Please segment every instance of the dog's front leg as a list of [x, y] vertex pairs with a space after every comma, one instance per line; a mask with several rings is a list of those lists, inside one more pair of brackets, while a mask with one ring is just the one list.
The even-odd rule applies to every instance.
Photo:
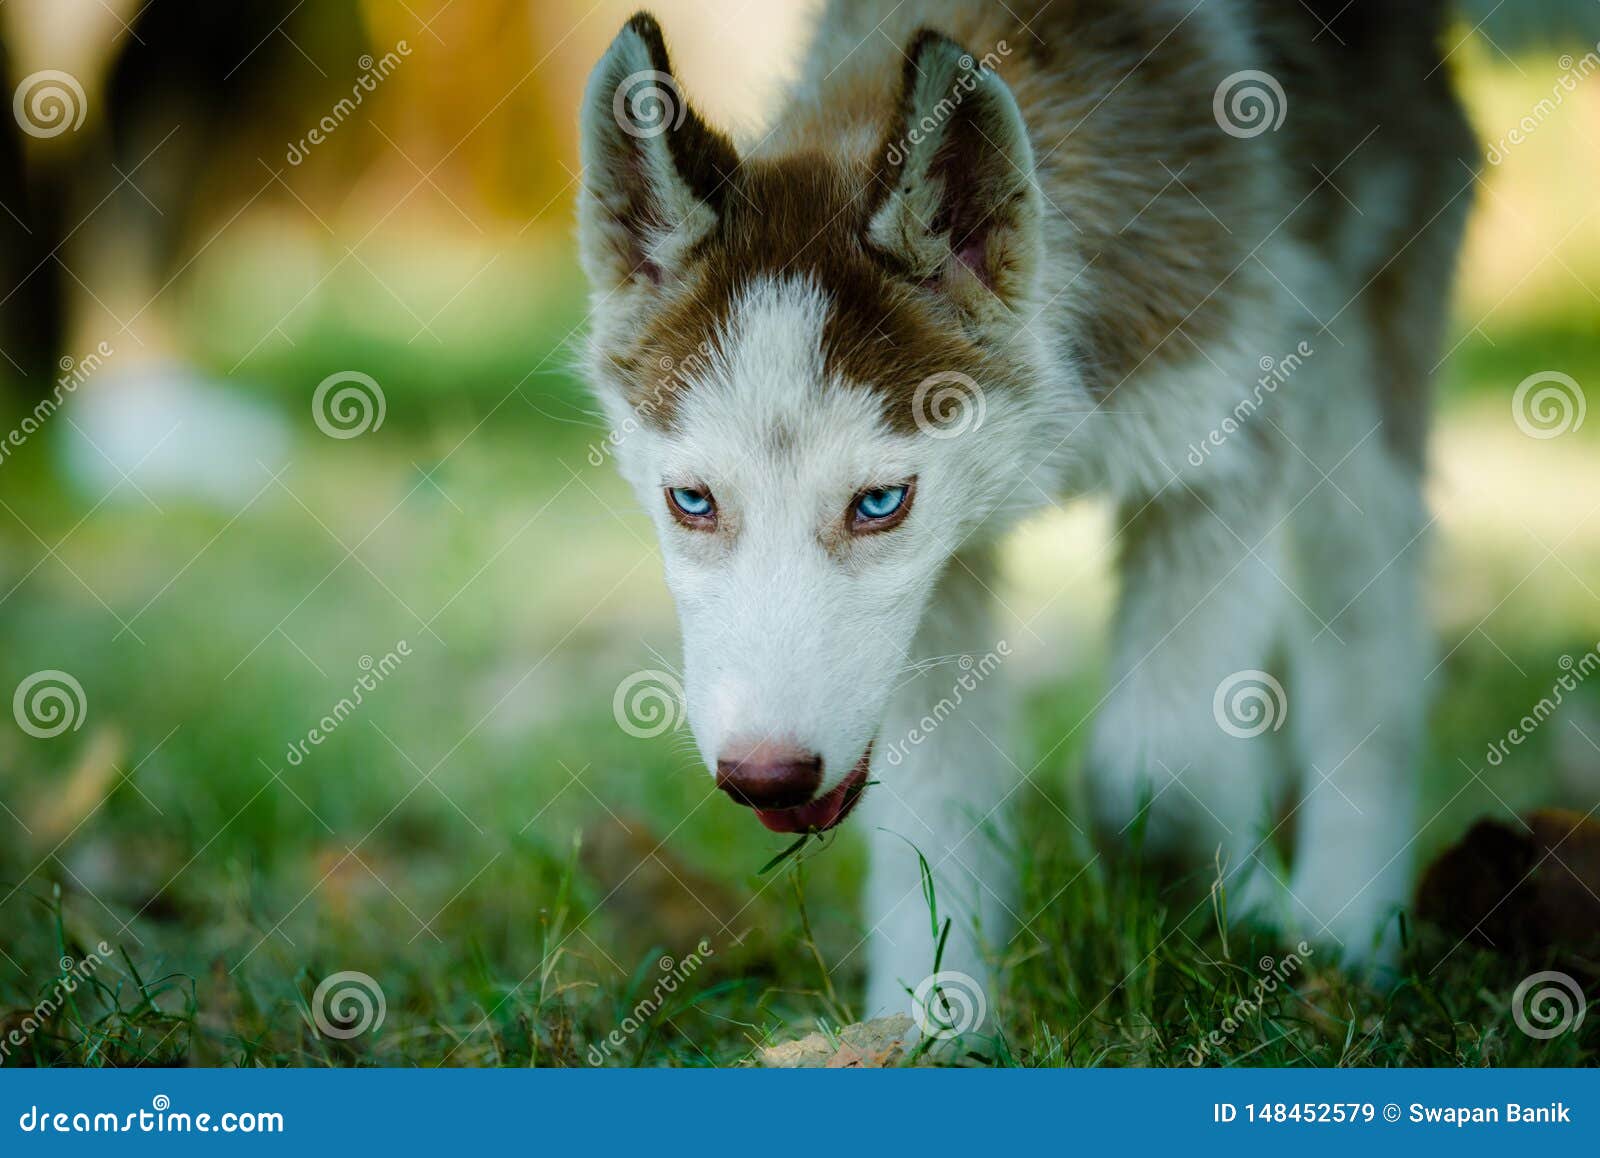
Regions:
[[[865, 897], [869, 975], [866, 1009], [868, 1018], [910, 1012], [913, 992], [935, 972], [936, 931], [924, 891], [918, 852], [933, 871], [939, 924], [953, 922], [937, 970], [967, 975], [940, 983], [952, 1021], [976, 1021], [979, 1001], [992, 1013], [998, 993], [986, 950], [1002, 950], [1013, 928], [1014, 866], [1006, 820], [1021, 758], [1011, 743], [1004, 668], [1013, 649], [993, 625], [987, 560], [957, 557], [942, 578], [900, 682], [876, 748], [870, 787], [860, 809], [870, 840], [871, 866]], [[979, 1029], [980, 1024], [957, 1024], [962, 1032]]]

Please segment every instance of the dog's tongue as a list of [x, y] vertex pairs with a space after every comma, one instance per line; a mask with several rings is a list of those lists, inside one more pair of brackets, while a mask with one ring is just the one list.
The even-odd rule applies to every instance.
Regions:
[[770, 830], [778, 833], [797, 834], [813, 831], [823, 832], [839, 824], [853, 808], [866, 784], [870, 753], [870, 748], [852, 773], [835, 788], [823, 796], [805, 805], [781, 810], [754, 810], [761, 823]]

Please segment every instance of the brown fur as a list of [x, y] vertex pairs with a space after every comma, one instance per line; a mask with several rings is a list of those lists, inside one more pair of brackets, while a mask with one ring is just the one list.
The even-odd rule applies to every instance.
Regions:
[[[912, 430], [911, 394], [932, 373], [959, 369], [989, 388], [1015, 372], [999, 351], [974, 342], [953, 313], [865, 239], [870, 216], [899, 174], [882, 156], [905, 122], [918, 45], [937, 31], [980, 58], [994, 53], [1032, 135], [1052, 252], [1039, 303], [998, 299], [1027, 316], [1042, 307], [1071, 312], [1070, 325], [1055, 327], [1062, 352], [1083, 369], [1092, 396], [1137, 410], [1142, 373], [1186, 364], [1263, 309], [1276, 289], [1255, 266], [1260, 246], [1279, 234], [1299, 238], [1368, 288], [1351, 305], [1378, 334], [1386, 439], [1408, 461], [1421, 464], [1434, 355], [1445, 324], [1448, 282], [1470, 199], [1474, 143], [1439, 56], [1442, 0], [1398, 6], [1375, 0], [1319, 0], [1311, 5], [1254, 0], [1239, 5], [1261, 43], [1243, 58], [1281, 79], [1291, 110], [1282, 131], [1244, 141], [1219, 130], [1212, 108], [1216, 87], [1241, 58], [1225, 54], [1187, 0], [1024, 0], [1013, 5], [905, 4], [882, 16], [884, 6], [833, 0], [819, 41], [781, 119], [753, 155], [741, 158], [693, 113], [671, 144], [687, 183], [719, 213], [717, 227], [641, 312], [642, 326], [606, 352], [647, 420], [670, 426], [690, 375], [683, 370], [716, 336], [750, 279], [778, 273], [810, 277], [835, 299], [824, 342], [829, 370], [882, 394], [885, 419], [897, 430]], [[670, 68], [658, 28], [643, 16], [636, 20], [660, 72]], [[988, 222], [946, 222], [960, 238], [981, 236]], [[956, 154], [942, 162], [954, 187], [968, 159]], [[980, 279], [997, 287], [1004, 271], [981, 270]]]
[[[1374, 175], [1392, 171], [1401, 201], [1372, 247], [1393, 264], [1361, 271], [1374, 282], [1366, 305], [1383, 334], [1388, 438], [1410, 458], [1420, 460], [1434, 350], [1443, 327], [1447, 285], [1470, 199], [1460, 195], [1475, 166], [1475, 145], [1436, 46], [1445, 17], [1442, 0], [1395, 6], [1382, 0], [1318, 0], [1312, 5], [1254, 0], [1244, 6], [1262, 38], [1256, 61], [1283, 81], [1291, 109], [1283, 131], [1269, 139], [1239, 140], [1217, 130], [1211, 99], [1224, 74], [1189, 3], [1131, 3], [1126, 0], [1030, 0], [1009, 5], [904, 5], [869, 36], [881, 13], [863, 5], [855, 28], [847, 0], [835, 0], [827, 19], [846, 27], [840, 63], [819, 45], [811, 70], [832, 75], [780, 123], [765, 151], [781, 154], [804, 141], [847, 140], [862, 118], [894, 107], [895, 55], [889, 46], [936, 13], [935, 26], [980, 57], [1003, 42], [1012, 50], [998, 64], [1032, 131], [1049, 213], [1079, 261], [1057, 277], [1095, 307], [1081, 319], [1082, 347], [1075, 352], [1102, 398], [1140, 371], [1184, 363], [1200, 347], [1225, 336], [1241, 313], [1260, 306], [1242, 294], [1239, 275], [1262, 240], [1283, 229], [1327, 251], [1340, 246], [1340, 229], [1360, 227], [1346, 197]], [[1288, 195], [1270, 200], [1260, 193], [1262, 167], [1279, 165], [1271, 145], [1281, 146]]]
[[[1162, 8], [1113, 0], [1035, 0], [1011, 6], [964, 5], [936, 27], [979, 57], [1007, 46], [997, 70], [1014, 92], [1034, 139], [1047, 212], [1077, 260], [1058, 274], [1097, 306], [1082, 322], [1083, 346], [1073, 351], [1102, 397], [1144, 366], [1193, 358], [1193, 347], [1179, 332], [1203, 344], [1228, 332], [1236, 305], [1226, 288], [1265, 225], [1264, 206], [1254, 204], [1249, 145], [1219, 132], [1211, 111], [1212, 74], [1195, 72], [1209, 55], [1199, 28], [1177, 23]], [[844, 136], [843, 118], [892, 106], [884, 77], [888, 46], [875, 36], [848, 59], [781, 127], [775, 143]], [[896, 40], [902, 26], [926, 20], [925, 6], [907, 5], [886, 23], [883, 35]], [[1171, 181], [1175, 172], [1206, 206]]]
[[[1457, 98], [1439, 44], [1445, 18], [1444, 0], [1426, 0], [1400, 5], [1370, 0], [1321, 0], [1305, 5], [1253, 0], [1271, 53], [1270, 70], [1284, 79], [1294, 113], [1286, 125], [1295, 202], [1306, 200], [1288, 224], [1297, 234], [1337, 259], [1343, 230], [1352, 227], [1381, 231], [1367, 250], [1382, 256], [1353, 272], [1369, 288], [1361, 308], [1379, 336], [1382, 379], [1377, 385], [1385, 407], [1385, 438], [1395, 452], [1418, 468], [1422, 465], [1435, 364], [1446, 326], [1455, 261], [1472, 201], [1471, 188], [1481, 165], [1477, 143]], [[1356, 225], [1346, 197], [1372, 174], [1384, 171], [1401, 176], [1382, 210]]]
[[913, 431], [911, 397], [918, 384], [935, 373], [963, 367], [980, 372], [986, 358], [936, 306], [897, 279], [865, 245], [866, 220], [873, 207], [863, 173], [849, 171], [827, 155], [804, 153], [779, 159], [746, 161], [736, 172], [717, 231], [701, 245], [678, 284], [668, 288], [635, 342], [615, 355], [615, 366], [630, 385], [633, 403], [660, 425], [670, 426], [689, 377], [660, 373], [661, 366], [684, 367], [700, 356], [700, 344], [716, 338], [740, 293], [755, 279], [776, 275], [810, 277], [829, 292], [834, 304], [824, 335], [824, 360], [830, 374], [872, 388], [882, 396], [884, 417], [894, 430]]

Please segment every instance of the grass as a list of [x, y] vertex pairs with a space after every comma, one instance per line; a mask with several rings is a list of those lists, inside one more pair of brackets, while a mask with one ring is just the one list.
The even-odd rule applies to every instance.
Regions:
[[[182, 969], [205, 934], [200, 919], [144, 923], [148, 944], [131, 952], [127, 946], [38, 1033], [16, 1060], [25, 1064], [450, 1065], [724, 1065], [746, 1063], [759, 1046], [809, 1028], [843, 1024], [859, 970], [832, 970], [838, 952], [815, 947], [804, 904], [804, 862], [783, 870], [794, 891], [789, 903], [773, 903], [771, 938], [743, 948], [717, 940], [712, 965], [654, 1012], [617, 1053], [593, 1052], [626, 1019], [660, 974], [659, 947], [624, 959], [601, 947], [604, 928], [570, 939], [591, 899], [574, 869], [530, 857], [507, 883], [547, 894], [515, 937], [505, 937], [506, 913], [497, 890], [475, 890], [450, 919], [444, 945], [405, 945], [405, 926], [386, 911], [319, 920], [318, 937], [231, 972], [222, 957]], [[1513, 962], [1457, 946], [1436, 970], [1430, 966], [1451, 944], [1429, 933], [1412, 943], [1405, 978], [1378, 988], [1348, 979], [1330, 962], [1294, 963], [1271, 937], [1227, 932], [1216, 906], [1133, 870], [1085, 869], [1049, 825], [1027, 835], [1026, 905], [1042, 906], [1035, 939], [1012, 950], [996, 1062], [1007, 1065], [1485, 1066], [1594, 1064], [1600, 1052], [1594, 1029], [1541, 1043], [1517, 1031], [1509, 1016], [1511, 988], [1543, 962]], [[372, 968], [386, 995], [382, 1027], [350, 1044], [314, 1032], [313, 991], [321, 975], [354, 959]], [[88, 946], [75, 941], [59, 900], [36, 898], [33, 933], [54, 935], [48, 952], [81, 960]], [[46, 971], [18, 1004], [48, 1000], [59, 979]], [[1277, 974], [1286, 982], [1264, 998], [1258, 984]], [[1063, 879], [1076, 885], [1048, 905]]]
[[[344, 444], [304, 435], [283, 484], [230, 527], [230, 513], [124, 494], [102, 508], [51, 483], [45, 452], [16, 458], [4, 543], [3, 687], [45, 666], [73, 672], [88, 695], [84, 727], [47, 742], [0, 729], [0, 826], [0, 1005], [13, 1029], [41, 1002], [51, 1013], [6, 1064], [471, 1065], [725, 1065], [747, 1063], [762, 1045], [849, 1021], [863, 981], [854, 905], [864, 857], [848, 831], [779, 859], [785, 844], [709, 793], [681, 732], [640, 740], [615, 726], [610, 698], [621, 679], [643, 667], [669, 668], [675, 641], [648, 534], [605, 469], [585, 464], [586, 435], [523, 418], [481, 426], [464, 454], [447, 454], [460, 432], [427, 424]], [[1510, 1017], [1510, 991], [1546, 961], [1511, 961], [1415, 928], [1404, 979], [1378, 987], [1345, 977], [1332, 961], [1312, 957], [1260, 1005], [1229, 1021], [1286, 947], [1266, 932], [1227, 931], [1203, 875], [1178, 883], [1096, 858], [1057, 811], [1079, 818], [1076, 730], [1100, 693], [1092, 663], [1028, 683], [1028, 751], [1074, 736], [1036, 780], [1016, 850], [1029, 928], [1001, 951], [1007, 990], [991, 995], [1006, 1029], [995, 1060], [1014, 1065], [1185, 1065], [1277, 1065], [1571, 1065], [1600, 1061], [1596, 1025], [1545, 1043], [1518, 1032]], [[1515, 634], [1467, 632], [1501, 595], [1491, 591], [1445, 634], [1466, 639], [1443, 668], [1429, 767], [1424, 854], [1450, 844], [1478, 814], [1573, 800], [1562, 784], [1595, 783], [1569, 728], [1548, 727], [1477, 787], [1460, 768], [1547, 690], [1557, 657], [1593, 646], [1595, 628], [1513, 602]], [[366, 973], [383, 993], [382, 1026], [347, 1041], [316, 1030], [317, 984], [345, 970]], [[412, 650], [348, 721], [296, 763], [287, 752], [400, 639]], [[103, 940], [113, 949], [89, 983], [58, 1003], [63, 957], [80, 962]], [[1572, 723], [1600, 715], [1600, 688], [1585, 689]], [[661, 983], [693, 956], [700, 963], [668, 993]], [[1047, 637], [1077, 629], [1043, 618]]]

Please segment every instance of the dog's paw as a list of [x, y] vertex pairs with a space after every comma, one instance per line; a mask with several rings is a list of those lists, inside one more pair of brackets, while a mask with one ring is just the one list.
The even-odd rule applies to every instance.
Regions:
[[1230, 871], [1223, 883], [1228, 921], [1231, 925], [1258, 925], [1280, 930], [1290, 928], [1294, 922], [1294, 906], [1287, 887], [1266, 865], [1252, 862]]
[[1185, 814], [1183, 792], [1170, 793], [1177, 772], [1161, 748], [1137, 722], [1145, 708], [1134, 693], [1116, 695], [1102, 708], [1093, 725], [1085, 764], [1088, 798], [1099, 842], [1109, 848], [1138, 846], [1154, 856], [1172, 855], [1182, 848], [1192, 818]]
[[1403, 899], [1373, 885], [1364, 888], [1346, 878], [1324, 875], [1308, 879], [1304, 874], [1297, 874], [1289, 888], [1292, 916], [1285, 927], [1292, 937], [1303, 938], [1306, 942], [1341, 962], [1348, 971], [1386, 975], [1398, 967], [1401, 955], [1399, 914]]

